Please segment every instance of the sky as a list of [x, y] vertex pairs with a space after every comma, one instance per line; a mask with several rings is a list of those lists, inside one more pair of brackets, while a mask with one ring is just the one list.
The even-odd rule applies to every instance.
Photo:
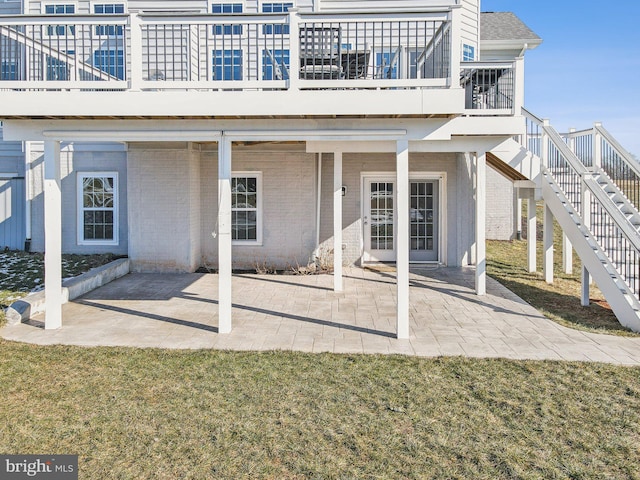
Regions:
[[512, 11], [544, 41], [541, 45], [525, 54], [525, 107], [539, 118], [548, 118], [557, 131], [564, 132], [573, 127], [579, 129], [590, 128], [597, 120], [631, 153], [640, 159], [640, 19], [640, 0], [620, 0], [613, 2], [590, 0], [481, 0], [481, 11]]

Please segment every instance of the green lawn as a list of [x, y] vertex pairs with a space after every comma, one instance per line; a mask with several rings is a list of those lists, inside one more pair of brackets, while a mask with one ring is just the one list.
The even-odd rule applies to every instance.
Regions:
[[7, 453], [72, 453], [80, 455], [80, 478], [108, 479], [365, 478], [371, 479], [422, 478], [497, 479], [531, 478], [612, 479], [640, 478], [640, 369], [596, 364], [468, 359], [458, 358], [422, 359], [408, 357], [288, 353], [284, 352], [256, 353], [210, 351], [168, 351], [115, 348], [39, 347], [0, 341], [1, 357], [0, 451]]
[[[574, 252], [573, 259], [573, 274], [565, 274], [562, 269], [562, 240], [560, 227], [556, 224], [554, 230], [554, 284], [548, 284], [544, 281], [542, 265], [542, 205], [538, 205], [537, 211], [538, 217], [537, 247], [538, 273], [527, 273], [527, 241], [487, 241], [487, 273], [551, 319], [563, 325], [583, 330], [618, 335], [637, 336], [619, 323], [603, 296], [595, 284], [591, 286], [590, 297], [591, 305], [583, 308], [580, 303], [581, 280], [580, 282], [581, 263], [579, 258]], [[526, 237], [526, 227], [524, 233]]]

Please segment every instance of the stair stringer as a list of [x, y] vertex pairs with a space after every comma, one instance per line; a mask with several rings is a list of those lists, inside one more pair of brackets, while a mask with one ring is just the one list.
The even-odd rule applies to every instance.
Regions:
[[542, 196], [545, 203], [550, 209], [584, 265], [607, 300], [618, 320], [622, 325], [636, 332], [640, 332], [640, 303], [616, 269], [589, 230], [583, 223], [581, 218], [552, 180], [549, 181], [550, 173], [543, 173], [541, 177], [542, 183]]

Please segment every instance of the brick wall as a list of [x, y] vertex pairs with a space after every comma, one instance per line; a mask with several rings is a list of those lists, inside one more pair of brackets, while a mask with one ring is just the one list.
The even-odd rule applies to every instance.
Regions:
[[199, 155], [186, 147], [171, 149], [155, 149], [143, 146], [131, 145], [129, 151], [128, 159], [129, 235], [129, 254], [133, 271], [189, 272], [194, 270], [200, 265], [198, 229], [199, 222], [200, 186], [198, 181], [199, 167]]
[[[315, 245], [315, 232], [316, 172], [315, 155], [304, 153], [300, 146], [294, 145], [289, 150], [287, 146], [279, 147], [280, 151], [269, 150], [265, 147], [260, 151], [233, 146], [232, 171], [262, 171], [263, 198], [263, 246], [233, 245], [233, 269], [253, 269], [257, 265], [280, 269], [287, 269], [307, 265], [311, 258]], [[217, 151], [202, 151], [201, 164], [202, 214], [202, 229], [201, 234], [203, 263], [212, 266], [217, 265], [217, 240], [211, 235], [216, 229], [217, 207]]]
[[486, 235], [487, 239], [503, 240], [512, 240], [515, 236], [515, 201], [513, 183], [491, 167], [487, 167], [487, 198], [486, 221]]

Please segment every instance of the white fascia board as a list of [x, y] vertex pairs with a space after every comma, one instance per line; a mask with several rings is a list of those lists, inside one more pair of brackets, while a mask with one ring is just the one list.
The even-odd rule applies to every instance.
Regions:
[[480, 40], [480, 50], [483, 51], [487, 50], [491, 51], [510, 50], [521, 50], [526, 47], [528, 50], [532, 50], [538, 47], [542, 43], [542, 39], [513, 39], [509, 40]]
[[377, 90], [373, 89], [353, 90], [263, 91], [224, 92], [218, 91], [178, 91], [76, 92], [58, 91], [16, 92], [12, 91], [2, 92], [2, 115], [9, 117], [59, 118], [64, 117], [105, 117], [128, 118], [153, 117], [236, 117], [374, 115], [427, 115], [438, 114], [451, 115], [464, 113], [464, 90], [459, 88]]
[[224, 134], [236, 140], [247, 140], [264, 141], [272, 139], [284, 140], [353, 142], [362, 141], [372, 142], [395, 141], [404, 136], [408, 141], [448, 141], [457, 136], [497, 136], [505, 138], [525, 133], [524, 117], [473, 117], [439, 118], [426, 118], [297, 119], [189, 120], [183, 119], [161, 120], [7, 120], [4, 125], [4, 140], [39, 141], [43, 140], [113, 142], [151, 141], [216, 142]]

